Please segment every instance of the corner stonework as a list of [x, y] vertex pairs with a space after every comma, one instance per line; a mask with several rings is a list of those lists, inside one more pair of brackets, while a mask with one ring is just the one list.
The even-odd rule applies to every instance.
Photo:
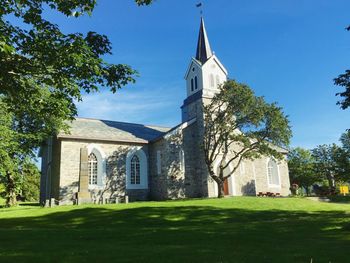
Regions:
[[77, 204], [91, 203], [92, 202], [90, 192], [89, 194], [88, 187], [89, 182], [88, 173], [88, 151], [87, 147], [84, 147], [80, 149], [80, 162], [79, 183], [79, 190], [77, 194]]

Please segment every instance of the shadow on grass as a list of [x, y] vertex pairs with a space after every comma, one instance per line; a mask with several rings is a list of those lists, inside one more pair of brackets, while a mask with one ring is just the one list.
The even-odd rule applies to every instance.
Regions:
[[32, 206], [30, 207], [36, 206], [37, 207], [41, 205], [37, 202], [25, 202], [23, 203], [19, 203], [19, 206]]
[[330, 196], [327, 198], [329, 198], [331, 202], [338, 203], [346, 203], [350, 204], [350, 196]]
[[99, 207], [74, 209], [67, 212], [57, 212], [42, 216], [19, 218], [0, 219], [0, 262], [22, 261], [24, 259], [29, 262], [84, 262], [88, 260], [92, 262], [102, 261], [123, 262], [277, 262], [309, 262], [312, 257], [314, 262], [347, 262], [347, 257], [344, 253], [350, 245], [350, 222], [344, 211], [318, 212], [308, 213], [304, 211], [285, 211], [277, 210], [261, 211], [238, 209], [223, 209], [207, 206], [153, 207], [127, 208], [115, 210], [111, 206], [107, 208]]

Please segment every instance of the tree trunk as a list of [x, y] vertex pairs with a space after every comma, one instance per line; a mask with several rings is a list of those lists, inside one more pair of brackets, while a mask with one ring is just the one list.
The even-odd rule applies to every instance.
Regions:
[[218, 180], [217, 182], [218, 188], [218, 198], [223, 198], [225, 196], [224, 189], [224, 182], [222, 180]]
[[327, 177], [330, 191], [333, 191], [335, 188], [335, 180], [333, 175], [331, 174], [330, 173]]
[[307, 186], [305, 187], [306, 191], [306, 195], [309, 196], [310, 195], [310, 191], [309, 186]]
[[6, 175], [7, 182], [6, 187], [6, 206], [8, 206], [8, 207], [17, 205], [16, 192], [15, 182], [13, 177], [12, 176], [10, 172], [7, 172]]

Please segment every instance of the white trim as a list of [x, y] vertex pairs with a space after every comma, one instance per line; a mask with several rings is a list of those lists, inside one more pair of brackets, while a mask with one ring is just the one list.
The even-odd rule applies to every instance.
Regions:
[[[273, 188], [281, 188], [281, 182], [280, 171], [278, 163], [275, 158], [269, 157], [271, 158], [267, 158], [266, 164], [266, 168], [267, 182], [269, 189], [270, 187]], [[273, 160], [276, 164], [277, 168], [277, 172], [279, 183], [280, 184], [271, 184], [269, 179], [268, 168], [268, 164], [270, 160]]]
[[185, 170], [185, 160], [184, 151], [185, 150], [181, 149], [180, 148], [179, 155], [180, 171], [184, 172]]
[[97, 169], [97, 185], [93, 185], [89, 184], [88, 188], [91, 189], [100, 189], [104, 187], [106, 176], [106, 155], [100, 146], [99, 146], [95, 144], [89, 144], [87, 147], [88, 152], [88, 156], [92, 153], [94, 153], [97, 159], [98, 164]]
[[[232, 174], [228, 179], [229, 195], [234, 196], [236, 195], [236, 189], [235, 174]], [[219, 155], [219, 157], [215, 160], [214, 164], [214, 168], [215, 174], [217, 170], [221, 160]], [[218, 189], [217, 184], [214, 179], [214, 193], [216, 197], [218, 194]], [[233, 169], [232, 161], [229, 165], [229, 170], [232, 171]], [[227, 161], [227, 160], [228, 159], [224, 160]]]
[[181, 124], [179, 126], [163, 135], [162, 138], [167, 139], [171, 138], [172, 136], [177, 134], [180, 131], [184, 129], [189, 126], [195, 122], [196, 122], [196, 118], [192, 118], [192, 119]]
[[206, 65], [209, 61], [214, 60], [215, 62], [227, 77], [228, 73], [228, 71], [226, 69], [220, 61], [216, 56], [215, 54], [211, 56], [202, 66], [203, 68], [205, 64]]
[[189, 74], [191, 70], [193, 64], [197, 65], [200, 69], [202, 66], [196, 59], [192, 57], [190, 61], [189, 65], [186, 71], [184, 78], [185, 79], [187, 80]]
[[[147, 157], [144, 151], [141, 147], [137, 146], [136, 146], [132, 148], [131, 148], [126, 157], [126, 179], [125, 177], [126, 183], [126, 189], [148, 189], [148, 166]], [[140, 163], [140, 184], [131, 184], [130, 181], [130, 172], [131, 158], [135, 155], [137, 155], [139, 159]]]

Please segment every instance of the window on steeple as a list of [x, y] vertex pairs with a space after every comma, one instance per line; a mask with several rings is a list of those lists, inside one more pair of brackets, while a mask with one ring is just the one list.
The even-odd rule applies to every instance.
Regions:
[[193, 93], [194, 89], [194, 82], [192, 77], [191, 82], [191, 90]]
[[214, 84], [215, 86], [214, 81], [214, 76], [215, 75], [211, 74], [209, 76], [210, 87], [213, 88], [214, 88]]
[[220, 80], [219, 75], [216, 75], [216, 87], [218, 88], [220, 84]]
[[199, 89], [198, 88], [198, 85], [197, 76], [195, 76], [195, 90]]

